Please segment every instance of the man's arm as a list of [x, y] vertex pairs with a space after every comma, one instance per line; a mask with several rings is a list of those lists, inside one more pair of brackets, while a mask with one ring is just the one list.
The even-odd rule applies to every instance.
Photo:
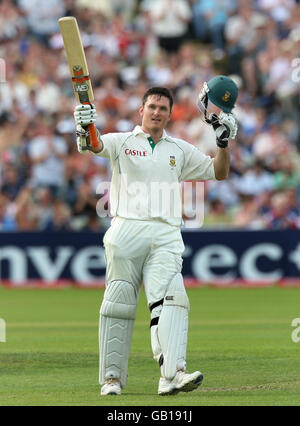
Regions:
[[94, 105], [79, 104], [75, 109], [74, 116], [76, 124], [76, 131], [77, 137], [76, 139], [78, 151], [81, 153], [93, 152], [92, 153], [108, 159], [113, 162], [114, 162], [117, 157], [117, 151], [129, 134], [124, 132], [107, 133], [102, 136], [100, 132], [96, 127], [97, 139], [98, 142], [96, 147], [92, 147], [89, 137], [88, 125], [92, 123], [95, 124], [97, 115]]
[[96, 128], [98, 139], [98, 146], [95, 148], [92, 147], [89, 141], [89, 137], [87, 137], [87, 141], [88, 149], [95, 154], [101, 153], [104, 147], [103, 141], [102, 141], [100, 132]]
[[92, 148], [89, 150], [96, 154], [100, 153], [103, 149], [103, 143], [101, 139], [99, 140], [98, 138], [99, 142], [99, 146], [96, 148]]
[[228, 147], [224, 148], [219, 148], [218, 146], [216, 155], [214, 159], [214, 167], [215, 175], [217, 180], [222, 180], [226, 179], [229, 175], [230, 165], [230, 154], [229, 149]]
[[228, 142], [229, 138], [234, 138], [236, 137], [238, 125], [236, 120], [232, 114], [227, 114], [222, 112], [218, 117], [213, 113], [210, 120], [216, 134], [217, 151], [216, 155], [214, 159], [214, 164], [215, 176], [217, 180], [222, 180], [226, 179], [229, 175], [230, 165], [230, 152], [228, 146]]

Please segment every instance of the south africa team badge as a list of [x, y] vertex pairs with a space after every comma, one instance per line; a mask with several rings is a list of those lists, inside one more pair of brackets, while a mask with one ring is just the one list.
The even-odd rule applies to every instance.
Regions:
[[176, 165], [176, 161], [175, 156], [170, 156], [170, 163], [169, 163], [171, 167], [175, 167]]

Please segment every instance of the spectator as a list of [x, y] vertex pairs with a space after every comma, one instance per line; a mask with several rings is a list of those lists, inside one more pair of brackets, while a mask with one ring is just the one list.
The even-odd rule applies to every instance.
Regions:
[[22, 186], [22, 183], [16, 167], [12, 165], [6, 165], [8, 166], [4, 166], [2, 180], [1, 190], [2, 194], [6, 196], [9, 200], [13, 201], [17, 196]]
[[262, 10], [263, 12], [268, 13], [277, 24], [279, 32], [283, 37], [285, 34], [285, 25], [286, 21], [290, 19], [291, 15], [296, 4], [295, 0], [258, 0], [257, 5], [258, 9]]
[[271, 173], [263, 169], [263, 165], [260, 161], [256, 161], [256, 163], [247, 170], [236, 182], [236, 188], [238, 193], [248, 195], [252, 195], [257, 196], [265, 192], [269, 192], [273, 190], [273, 178]]
[[44, 229], [45, 231], [56, 232], [67, 231], [71, 230], [70, 222], [71, 216], [71, 212], [69, 208], [66, 203], [59, 199], [56, 199], [53, 204], [53, 213], [46, 224], [45, 228]]
[[194, 118], [198, 117], [199, 115], [196, 105], [193, 101], [193, 94], [192, 89], [188, 86], [184, 86], [179, 89], [177, 93], [177, 97], [178, 101], [174, 106], [172, 110], [172, 121], [182, 121], [186, 123], [190, 122]]
[[270, 117], [268, 131], [266, 130], [261, 133], [254, 139], [253, 152], [255, 156], [259, 159], [269, 158], [270, 159], [275, 156], [281, 155], [285, 155], [292, 152], [293, 149], [287, 138], [280, 128], [280, 118], [277, 114]]
[[78, 189], [78, 195], [73, 211], [75, 218], [75, 222], [74, 226], [78, 229], [83, 229], [87, 226], [91, 216], [96, 214], [96, 207], [98, 200], [95, 193], [91, 192], [91, 188], [88, 182], [82, 182]]
[[240, 203], [233, 211], [234, 220], [233, 223], [236, 228], [252, 229], [256, 229], [262, 227], [260, 221], [258, 218], [258, 213], [260, 205], [259, 205], [257, 200], [254, 195], [246, 194], [240, 194]]
[[30, 141], [29, 152], [30, 159], [32, 163], [32, 184], [36, 187], [40, 187], [44, 186], [50, 188], [55, 196], [59, 189], [63, 184], [64, 178], [64, 160], [67, 152], [67, 148], [64, 139], [53, 134], [53, 128], [44, 122], [40, 122], [39, 135]]
[[205, 228], [212, 228], [216, 229], [223, 228], [228, 228], [232, 226], [232, 218], [226, 208], [225, 204], [219, 200], [215, 200], [210, 202], [207, 213], [205, 214], [203, 226]]
[[38, 215], [39, 219], [38, 228], [40, 230], [45, 230], [47, 225], [52, 219], [54, 214], [53, 203], [53, 197], [50, 189], [46, 187], [42, 187], [37, 189], [34, 195], [34, 201], [36, 202]]
[[39, 214], [38, 209], [33, 199], [33, 190], [29, 187], [24, 187], [19, 193], [16, 199], [16, 206], [15, 219], [17, 223], [17, 229], [20, 231], [33, 231], [38, 229], [39, 219]]
[[224, 28], [229, 14], [232, 13], [236, 6], [235, 0], [194, 0], [193, 12], [194, 28], [196, 36], [202, 41], [204, 42], [208, 40], [212, 42], [215, 57], [220, 59], [224, 54]]
[[244, 47], [243, 43], [249, 36], [249, 24], [253, 11], [250, 2], [241, 1], [239, 2], [238, 13], [232, 15], [228, 17], [225, 24], [224, 31], [224, 36], [226, 45], [226, 49], [228, 56], [228, 72], [234, 74], [241, 74], [241, 62], [243, 57], [244, 51]]
[[18, 11], [16, 7], [12, 2], [7, 0], [3, 0], [0, 5], [0, 40], [5, 41], [16, 38], [25, 25], [25, 21]]
[[288, 157], [283, 157], [280, 161], [281, 165], [279, 170], [274, 174], [274, 190], [282, 190], [291, 188], [295, 189], [299, 187], [300, 181], [300, 177], [299, 173], [295, 168], [293, 164], [292, 159]]
[[299, 209], [297, 212], [289, 202], [289, 194], [286, 192], [278, 192], [273, 195], [271, 199], [271, 206], [270, 211], [265, 214], [264, 217], [266, 228], [271, 229], [287, 229], [285, 228], [300, 229], [299, 213]]
[[151, 1], [150, 17], [154, 34], [158, 37], [159, 45], [160, 47], [170, 53], [177, 52], [182, 44], [188, 31], [189, 23], [191, 19], [191, 10], [187, 0], [155, 0], [153, 5]]
[[46, 44], [47, 44], [48, 40], [48, 36], [59, 30], [58, 29], [58, 22], [57, 22], [60, 17], [65, 15], [65, 11], [64, 2], [60, 0], [51, 0], [51, 2], [46, 1], [34, 0], [18, 0], [18, 4], [20, 8], [25, 14], [27, 18], [28, 25], [32, 35], [37, 38], [37, 40]]
[[0, 231], [3, 232], [13, 231], [17, 230], [17, 224], [14, 218], [13, 209], [11, 205], [10, 207], [9, 200], [5, 196], [0, 194]]

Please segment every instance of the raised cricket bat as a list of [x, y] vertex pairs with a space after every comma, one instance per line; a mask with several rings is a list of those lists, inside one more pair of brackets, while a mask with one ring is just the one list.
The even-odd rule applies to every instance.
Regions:
[[[77, 100], [83, 104], [89, 104], [93, 102], [94, 98], [92, 87], [88, 70], [86, 59], [77, 21], [75, 17], [63, 17], [58, 20], [63, 40], [69, 67], [72, 79], [74, 92]], [[90, 124], [88, 127], [90, 140], [92, 147], [96, 148], [98, 145], [97, 133], [94, 124]]]

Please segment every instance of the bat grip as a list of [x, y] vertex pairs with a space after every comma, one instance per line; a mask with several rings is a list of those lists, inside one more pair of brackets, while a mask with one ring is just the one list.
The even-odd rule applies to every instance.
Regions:
[[[98, 148], [99, 144], [98, 138], [97, 136], [97, 132], [94, 124], [93, 123], [88, 125], [89, 134], [90, 142], [93, 148]], [[81, 99], [81, 103], [87, 105], [91, 105], [92, 109], [93, 108], [92, 104], [89, 102], [83, 102]]]
[[97, 148], [99, 145], [99, 143], [95, 126], [94, 124], [89, 124], [91, 125], [88, 125], [89, 134], [90, 142], [93, 148]]

